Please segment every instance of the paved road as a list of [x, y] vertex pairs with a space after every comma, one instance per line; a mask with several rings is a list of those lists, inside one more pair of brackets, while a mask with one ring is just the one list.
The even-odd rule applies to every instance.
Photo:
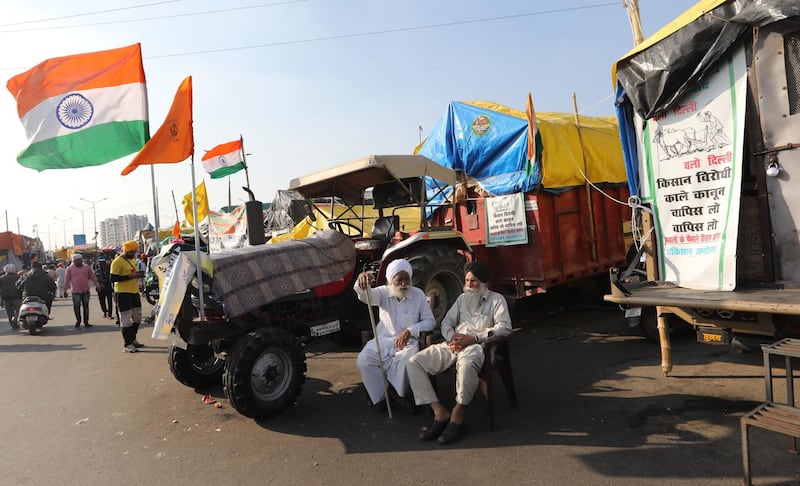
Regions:
[[[674, 341], [675, 369], [670, 378], [661, 377], [658, 350], [627, 328], [614, 308], [555, 311], [542, 305], [521, 309], [512, 351], [520, 404], [512, 410], [498, 388], [496, 429], [487, 431], [484, 403], [479, 398], [469, 409], [467, 437], [448, 448], [417, 441], [417, 429], [431, 420], [427, 413], [408, 415], [398, 411], [392, 421], [366, 406], [354, 365], [356, 351], [319, 340], [308, 348], [308, 379], [297, 404], [283, 415], [261, 423], [240, 416], [227, 403], [220, 388], [201, 392], [180, 385], [168, 372], [165, 343], [148, 339], [152, 328], [144, 328], [140, 340], [148, 346], [137, 354], [123, 354], [121, 336], [113, 321], [101, 322], [96, 296], [92, 296], [94, 330], [74, 330], [69, 301], [55, 301], [54, 317], [40, 337], [10, 331], [0, 310], [0, 366], [3, 376], [0, 392], [4, 412], [0, 417], [0, 483], [35, 485], [203, 485], [324, 484], [472, 484], [597, 485], [733, 485], [742, 482], [738, 417], [762, 401], [764, 390], [760, 354], [736, 355], [722, 348], [699, 345], [686, 338]], [[752, 435], [755, 484], [800, 484], [800, 458], [787, 453], [788, 438], [757, 430]], [[203, 392], [212, 394], [224, 407], [202, 404]]]

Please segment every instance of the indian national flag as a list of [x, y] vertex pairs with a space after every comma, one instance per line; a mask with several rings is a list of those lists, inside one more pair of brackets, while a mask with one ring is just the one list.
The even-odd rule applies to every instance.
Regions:
[[527, 175], [529, 176], [533, 173], [536, 164], [541, 162], [543, 150], [542, 138], [538, 126], [531, 93], [529, 91], [526, 104], [526, 115], [528, 122], [528, 143], [527, 160], [528, 158]]
[[140, 44], [127, 47], [49, 59], [8, 81], [7, 87], [16, 100], [18, 113], [31, 145], [18, 155], [17, 160], [23, 166], [38, 170], [71, 168], [101, 165], [140, 150], [149, 136], [146, 89]]
[[202, 161], [203, 167], [210, 175], [212, 179], [222, 178], [237, 172], [245, 167], [242, 149], [242, 139], [218, 145], [209, 151], [203, 156]]

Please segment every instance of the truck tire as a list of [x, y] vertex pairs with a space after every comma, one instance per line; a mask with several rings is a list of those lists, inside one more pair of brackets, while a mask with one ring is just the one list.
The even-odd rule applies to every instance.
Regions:
[[443, 245], [432, 245], [427, 247], [422, 247], [412, 250], [407, 258], [413, 269], [412, 283], [423, 290], [430, 300], [436, 323], [440, 323], [445, 315], [462, 291], [464, 284], [464, 266], [466, 259], [453, 248]]
[[168, 349], [168, 364], [173, 375], [180, 383], [193, 388], [209, 388], [221, 384], [225, 365], [225, 361], [215, 356], [214, 351], [208, 346], [186, 344], [188, 349], [183, 349], [171, 343]]
[[292, 405], [302, 389], [306, 371], [305, 355], [298, 341], [290, 334], [282, 329], [272, 328], [263, 328], [251, 332], [238, 340], [226, 362], [223, 378], [224, 391], [233, 408], [243, 415], [252, 418], [261, 419], [276, 415]]

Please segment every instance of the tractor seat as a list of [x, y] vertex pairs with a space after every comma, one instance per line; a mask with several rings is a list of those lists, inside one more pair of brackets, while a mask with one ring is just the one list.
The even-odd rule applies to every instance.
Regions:
[[394, 215], [389, 217], [380, 217], [376, 219], [371, 235], [371, 239], [379, 240], [385, 242], [389, 241], [394, 236], [396, 232], [400, 230], [399, 215]]

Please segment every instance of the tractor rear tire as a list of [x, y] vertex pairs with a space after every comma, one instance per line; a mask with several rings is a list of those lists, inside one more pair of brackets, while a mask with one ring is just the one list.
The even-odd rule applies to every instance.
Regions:
[[299, 394], [305, 379], [306, 368], [305, 355], [299, 341], [285, 330], [274, 328], [262, 328], [251, 332], [238, 340], [227, 359], [223, 379], [224, 391], [233, 408], [245, 416], [257, 419], [263, 419], [278, 414], [292, 405]]
[[412, 281], [414, 286], [421, 288], [429, 299], [436, 323], [439, 324], [456, 299], [462, 292], [464, 284], [464, 271], [465, 257], [453, 248], [445, 245], [432, 245], [413, 249], [409, 254], [407, 258], [413, 269]]

